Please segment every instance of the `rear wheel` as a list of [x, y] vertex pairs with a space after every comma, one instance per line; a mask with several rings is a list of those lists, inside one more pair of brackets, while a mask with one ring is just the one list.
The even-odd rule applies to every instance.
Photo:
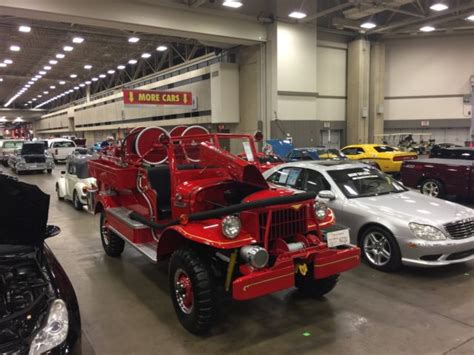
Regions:
[[121, 238], [117, 236], [108, 228], [108, 224], [107, 219], [105, 212], [101, 212], [100, 221], [100, 231], [101, 239], [104, 250], [107, 255], [113, 257], [117, 257], [121, 255], [124, 249], [125, 242]]
[[371, 267], [379, 270], [388, 272], [398, 270], [401, 266], [401, 253], [398, 245], [392, 234], [387, 229], [375, 226], [367, 229], [362, 236], [360, 242], [363, 255]]
[[78, 195], [76, 191], [74, 191], [73, 196], [73, 204], [75, 209], [77, 210], [81, 210], [83, 209], [83, 205], [80, 201]]
[[444, 196], [444, 187], [440, 181], [433, 179], [424, 180], [420, 187], [420, 192], [423, 194], [434, 197], [440, 197], [440, 198]]
[[56, 191], [58, 199], [58, 200], [62, 200], [65, 198], [60, 196], [60, 191], [59, 186], [60, 185], [56, 184]]
[[313, 298], [320, 298], [334, 289], [338, 281], [339, 274], [325, 278], [321, 279], [315, 279], [310, 275], [302, 277], [296, 279], [296, 286], [300, 292], [304, 294]]
[[212, 275], [209, 265], [194, 251], [190, 249], [179, 249], [172, 255], [169, 266], [169, 282], [172, 301], [178, 318], [183, 327], [192, 333], [197, 334], [202, 334], [208, 331], [213, 324], [216, 312], [216, 292]]
[[47, 169], [47, 173], [50, 174], [52, 173], [52, 169]]

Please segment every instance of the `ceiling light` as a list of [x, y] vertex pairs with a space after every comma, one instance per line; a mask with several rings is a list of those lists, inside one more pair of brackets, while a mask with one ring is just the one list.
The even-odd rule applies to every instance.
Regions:
[[63, 59], [65, 56], [65, 54], [61, 53], [57, 53], [55, 57], [58, 59]]
[[3, 82], [3, 78], [0, 78], [0, 82]]
[[67, 83], [64, 81], [59, 81], [60, 86], [61, 85], [65, 85]]
[[13, 61], [10, 59], [5, 59], [3, 62], [6, 64], [13, 64]]
[[107, 73], [110, 74], [114, 74], [115, 72], [115, 70], [108, 70]]
[[72, 41], [74, 43], [80, 44], [81, 43], [84, 41], [84, 38], [80, 37], [74, 37]]
[[21, 118], [23, 117], [18, 117], [14, 120], [12, 121], [15, 122], [23, 122], [25, 121]]
[[419, 29], [420, 31], [425, 32], [430, 32], [435, 31], [435, 27], [427, 25], [428, 26], [424, 26]]
[[105, 74], [101, 74], [100, 73], [99, 78], [104, 78], [107, 76]]
[[41, 98], [43, 96], [40, 94], [36, 96], [39, 98]]
[[51, 87], [50, 85], [50, 89], [52, 89], [52, 90], [57, 88], [55, 87], [57, 86], [52, 85]]
[[[30, 88], [32, 86], [28, 84], [24, 86], [27, 88]], [[0, 81], [4, 80], [0, 78]]]
[[233, 0], [226, 0], [224, 1], [223, 1], [222, 5], [228, 7], [235, 8], [239, 8], [243, 5], [241, 1]]
[[466, 20], [471, 21], [473, 21], [474, 23], [474, 14], [471, 15], [466, 18]]
[[64, 51], [69, 52], [73, 50], [74, 48], [71, 46], [64, 46], [63, 49]]
[[430, 7], [431, 10], [436, 11], [443, 11], [449, 8], [446, 2], [444, 1], [434, 1]]
[[126, 68], [125, 65], [120, 65], [116, 67], [118, 68], [116, 69], [120, 70], [124, 70]]
[[28, 84], [33, 85], [34, 83], [34, 81], [28, 81]]
[[306, 17], [307, 15], [306, 13], [299, 11], [295, 11], [291, 12], [288, 16], [292, 18], [298, 19], [302, 19]]
[[70, 77], [74, 79], [75, 78], [77, 78], [77, 74], [71, 74]]
[[82, 83], [78, 85], [81, 87], [85, 87], [85, 84]]
[[50, 66], [44, 66], [43, 69], [46, 70], [50, 70], [53, 68]]
[[137, 63], [137, 60], [133, 59], [132, 59], [127, 62], [132, 65], [133, 65]]
[[39, 79], [35, 77], [31, 79], [33, 80], [31, 81], [35, 81], [34, 82], [38, 80]]
[[44, 92], [42, 93], [46, 95], [50, 93], [48, 91], [44, 91]]
[[19, 25], [19, 30], [20, 32], [29, 33], [31, 31], [31, 27], [25, 25], [21, 25], [20, 27]]
[[377, 25], [374, 23], [370, 21], [368, 21], [363, 23], [359, 26], [362, 28], [367, 29], [372, 29], [376, 27]]
[[91, 79], [93, 82], [98, 81], [98, 78], [96, 77], [94, 77]]
[[84, 69], [88, 70], [92, 69], [92, 65], [88, 64], [86, 64], [85, 66], [84, 64]]
[[141, 40], [137, 37], [130, 37], [129, 39], [128, 37], [128, 42], [131, 43], [136, 43], [140, 41]]
[[79, 90], [79, 86], [75, 86], [74, 89], [75, 90]]
[[141, 59], [142, 58], [146, 59], [151, 57], [151, 54], [149, 53], [144, 53], [141, 55]]
[[39, 79], [42, 78], [42, 75], [37, 75], [36, 74], [35, 79]]
[[56, 60], [51, 60], [50, 59], [49, 64], [54, 65], [58, 63], [58, 61]]
[[161, 45], [157, 47], [156, 50], [159, 51], [166, 51], [168, 49], [167, 46]]
[[20, 46], [16, 45], [11, 45], [10, 48], [11, 51], [16, 51], [16, 52], [21, 50]]
[[31, 102], [32, 101], [36, 101], [37, 99], [36, 98], [32, 98]]
[[0, 63], [0, 67], [5, 67], [8, 65], [4, 63]]
[[39, 74], [41, 75], [45, 75], [48, 73], [45, 71], [39, 71]]
[[85, 81], [85, 84], [90, 85], [91, 83], [91, 81]]

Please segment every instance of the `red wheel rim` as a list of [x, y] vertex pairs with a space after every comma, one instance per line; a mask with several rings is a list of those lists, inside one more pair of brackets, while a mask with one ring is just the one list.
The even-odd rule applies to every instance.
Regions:
[[181, 269], [178, 269], [175, 274], [174, 278], [175, 288], [175, 294], [178, 305], [183, 313], [188, 314], [192, 313], [193, 307], [193, 300], [194, 298], [192, 285], [191, 280], [185, 271]]

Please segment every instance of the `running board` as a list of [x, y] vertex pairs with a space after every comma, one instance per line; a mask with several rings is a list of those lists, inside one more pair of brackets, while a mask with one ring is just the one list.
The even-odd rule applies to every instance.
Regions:
[[127, 208], [123, 207], [112, 207], [114, 208], [109, 208], [107, 209], [107, 213], [109, 213], [117, 219], [121, 221], [125, 224], [130, 228], [135, 229], [145, 229], [149, 228], [149, 227], [142, 223], [138, 221], [134, 220], [130, 218], [130, 215], [133, 211]]
[[134, 243], [132, 242], [113, 227], [109, 226], [108, 228], [115, 234], [122, 239], [128, 244], [130, 245], [136, 249], [147, 257], [153, 262], [156, 263], [157, 261], [157, 245], [158, 243], [154, 241], [153, 242], [143, 243]]

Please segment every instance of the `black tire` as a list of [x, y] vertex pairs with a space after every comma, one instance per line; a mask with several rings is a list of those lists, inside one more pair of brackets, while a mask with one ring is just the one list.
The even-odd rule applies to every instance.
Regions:
[[332, 291], [338, 282], [339, 274], [322, 279], [314, 279], [312, 275], [308, 275], [304, 277], [300, 277], [296, 278], [296, 286], [300, 292], [310, 297], [315, 298], [320, 298]]
[[52, 174], [52, 169], [47, 169], [47, 173], [50, 174]]
[[197, 334], [202, 334], [208, 332], [212, 326], [217, 312], [216, 291], [214, 280], [208, 264], [194, 251], [190, 249], [179, 249], [172, 254], [169, 266], [169, 275], [170, 295], [178, 318], [183, 327], [192, 333]]
[[58, 199], [59, 200], [63, 200], [64, 198], [65, 197], [61, 197], [59, 191], [59, 186], [60, 185], [56, 184], [56, 191]]
[[73, 196], [73, 204], [75, 209], [81, 211], [83, 210], [83, 205], [80, 201], [78, 195], [76, 191], [74, 191]]
[[425, 195], [434, 197], [443, 198], [445, 195], [445, 190], [443, 185], [439, 180], [433, 179], [427, 179], [422, 182], [420, 186], [420, 192]]
[[122, 253], [124, 249], [125, 243], [120, 237], [116, 236], [113, 232], [106, 228], [106, 217], [105, 212], [101, 212], [100, 221], [100, 231], [101, 241], [105, 252], [108, 256], [113, 257], [119, 257]]
[[377, 226], [373, 226], [365, 230], [361, 236], [360, 243], [361, 252], [362, 256], [372, 268], [386, 272], [391, 272], [400, 269], [401, 265], [401, 253], [397, 242], [390, 231], [384, 228]]
[[2, 161], [2, 165], [5, 167], [8, 167], [8, 165], [7, 161]]

